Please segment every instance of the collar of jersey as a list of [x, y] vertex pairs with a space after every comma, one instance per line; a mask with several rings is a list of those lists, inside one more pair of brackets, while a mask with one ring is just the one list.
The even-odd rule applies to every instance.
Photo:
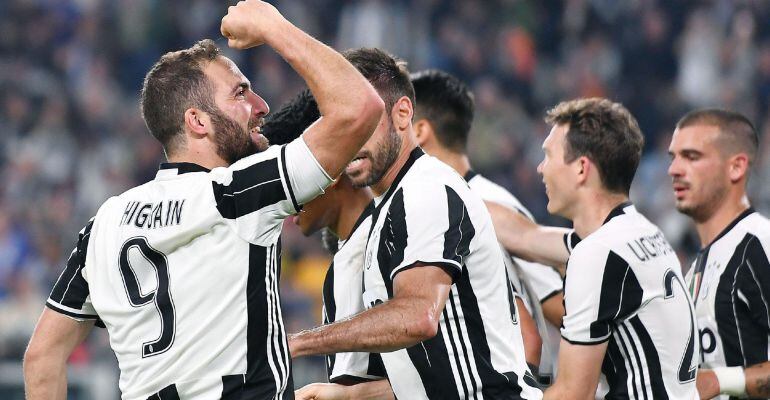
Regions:
[[724, 229], [705, 247], [700, 251], [702, 251], [710, 247], [714, 243], [720, 239], [733, 229], [738, 223], [751, 214], [755, 212], [754, 207], [750, 207], [741, 213], [728, 225]]
[[632, 206], [633, 208], [633, 203], [630, 201], [626, 201], [613, 208], [607, 217], [604, 221], [602, 225], [607, 224], [612, 218], [625, 214], [625, 208]]
[[201, 172], [209, 172], [210, 170], [204, 167], [194, 163], [182, 162], [176, 163], [160, 163], [159, 170], [156, 175], [156, 179], [161, 178], [166, 178], [181, 175], [186, 173]]
[[419, 147], [415, 147], [410, 153], [409, 157], [405, 163], [401, 168], [398, 173], [388, 190], [379, 197], [375, 198], [375, 202], [378, 208], [388, 200], [390, 196], [394, 193], [395, 189], [408, 171], [412, 166], [418, 158], [425, 154], [423, 150]]

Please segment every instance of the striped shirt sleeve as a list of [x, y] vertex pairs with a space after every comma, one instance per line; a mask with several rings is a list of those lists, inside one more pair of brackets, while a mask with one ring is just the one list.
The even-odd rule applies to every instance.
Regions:
[[227, 168], [220, 168], [212, 171], [214, 196], [217, 208], [223, 217], [235, 221], [235, 226], [240, 236], [251, 243], [265, 245], [273, 243], [280, 233], [280, 226], [285, 218], [298, 212], [303, 204], [319, 195], [333, 181], [323, 169], [315, 158], [301, 136], [289, 144], [282, 146], [273, 146], [263, 152], [242, 159]]
[[564, 297], [565, 313], [561, 330], [562, 337], [569, 342], [575, 344], [599, 344], [609, 339], [614, 324], [637, 311], [641, 305], [642, 289], [630, 265], [613, 251], [599, 246], [591, 245], [575, 247], [568, 264], [564, 288]]
[[459, 195], [451, 187], [427, 184], [421, 191], [406, 192], [402, 189], [395, 193], [389, 209], [381, 245], [385, 246], [384, 250], [393, 255], [390, 265], [390, 276], [392, 280], [397, 273], [415, 266], [430, 265], [441, 267], [451, 276], [454, 281], [460, 277], [465, 260], [470, 252], [470, 244], [475, 232], [466, 207]]
[[70, 255], [65, 267], [54, 286], [46, 304], [48, 308], [79, 321], [88, 320], [100, 320], [91, 303], [89, 285], [83, 272], [90, 235], [94, 220], [92, 218], [79, 234], [77, 245]]

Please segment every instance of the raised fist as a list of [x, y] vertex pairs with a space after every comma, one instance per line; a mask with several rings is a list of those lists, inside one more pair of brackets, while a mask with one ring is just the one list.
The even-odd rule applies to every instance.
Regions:
[[228, 39], [228, 45], [233, 48], [241, 49], [245, 49], [261, 45], [267, 42], [267, 35], [276, 33], [280, 28], [280, 23], [286, 21], [276, 8], [270, 4], [263, 1], [253, 0], [239, 1], [237, 5], [228, 7], [228, 13], [222, 18], [221, 27], [221, 34]]

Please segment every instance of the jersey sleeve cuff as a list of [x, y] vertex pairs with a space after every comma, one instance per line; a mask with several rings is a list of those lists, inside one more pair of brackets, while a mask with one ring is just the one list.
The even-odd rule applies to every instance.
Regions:
[[460, 279], [462, 272], [462, 266], [457, 262], [449, 260], [427, 261], [418, 260], [411, 263], [400, 266], [393, 270], [390, 275], [392, 281], [398, 273], [412, 268], [424, 266], [436, 266], [444, 270], [451, 278], [453, 283]]
[[90, 320], [95, 320], [97, 326], [101, 327], [105, 327], [98, 315], [79, 312], [69, 307], [64, 306], [50, 299], [49, 298], [45, 304], [49, 309], [66, 316], [79, 322]]
[[603, 338], [588, 340], [589, 341], [584, 341], [572, 340], [568, 338], [562, 334], [561, 337], [565, 340], [571, 344], [576, 345], [598, 345], [608, 341], [611, 336], [611, 334], [610, 334]]

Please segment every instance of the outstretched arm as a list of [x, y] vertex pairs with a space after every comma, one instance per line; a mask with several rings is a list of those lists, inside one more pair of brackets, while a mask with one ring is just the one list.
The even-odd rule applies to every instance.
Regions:
[[570, 230], [565, 228], [549, 227], [539, 225], [520, 213], [507, 207], [487, 201], [486, 205], [491, 215], [497, 236], [500, 242], [510, 253], [523, 259], [563, 269], [569, 256], [569, 252], [564, 242], [565, 235], [569, 234]]
[[94, 325], [94, 321], [86, 321], [80, 322], [46, 308], [41, 315], [24, 356], [23, 368], [26, 396], [27, 400], [58, 399], [65, 399], [67, 386], [66, 373], [66, 363], [74, 348], [83, 341]]
[[337, 177], [372, 134], [384, 109], [384, 103], [370, 83], [346, 60], [339, 53], [313, 38], [289, 22], [271, 5], [263, 1], [247, 0], [230, 7], [221, 24], [221, 34], [228, 38], [230, 47], [241, 49], [267, 44], [283, 57], [305, 81], [316, 99], [322, 117], [307, 129], [303, 137], [309, 148], [319, 163], [330, 176]]
[[393, 299], [346, 319], [289, 336], [289, 346], [292, 357], [355, 351], [362, 351], [375, 353], [392, 351], [408, 347], [433, 337], [437, 334], [440, 317], [445, 305], [452, 282], [450, 275], [438, 266], [424, 265], [399, 272], [395, 277], [394, 284]]
[[719, 368], [711, 370], [705, 369], [698, 372], [697, 379], [697, 386], [701, 399], [710, 399], [722, 394], [726, 394], [737, 397], [760, 398], [770, 398], [770, 362], [765, 362], [745, 368], [739, 367], [733, 367]]

